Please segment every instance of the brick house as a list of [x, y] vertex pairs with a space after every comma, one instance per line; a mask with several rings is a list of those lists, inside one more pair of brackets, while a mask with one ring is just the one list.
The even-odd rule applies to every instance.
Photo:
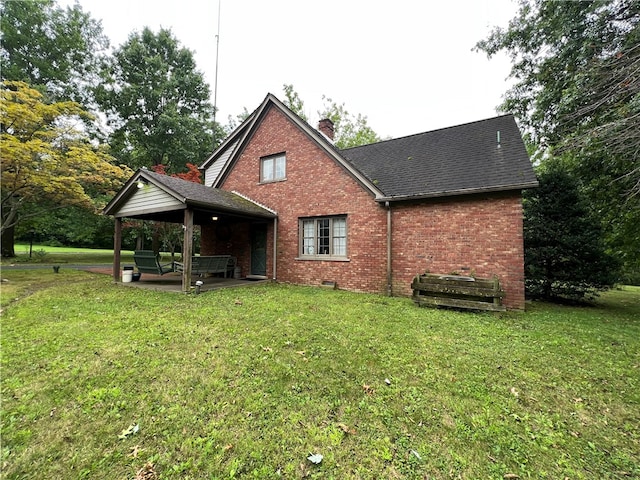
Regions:
[[[317, 131], [270, 94], [200, 167], [204, 174], [203, 186], [139, 169], [104, 211], [120, 219], [127, 216], [183, 222], [187, 231], [193, 222], [201, 227], [201, 255], [230, 254], [236, 257], [243, 275], [266, 276], [281, 282], [312, 285], [333, 282], [342, 289], [410, 296], [412, 278], [419, 273], [462, 273], [498, 277], [505, 291], [504, 306], [513, 309], [524, 309], [524, 271], [522, 190], [538, 185], [514, 117], [508, 115], [340, 151], [332, 143], [333, 128], [330, 121], [321, 121]], [[145, 197], [134, 185], [142, 179], [153, 186]]]

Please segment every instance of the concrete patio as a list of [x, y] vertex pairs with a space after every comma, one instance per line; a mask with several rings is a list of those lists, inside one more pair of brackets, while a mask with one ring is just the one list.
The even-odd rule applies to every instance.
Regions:
[[[157, 275], [145, 273], [141, 275], [139, 281], [125, 282], [119, 281], [118, 283], [127, 287], [161, 291], [168, 292], [182, 293], [182, 276], [179, 272], [175, 272], [162, 275]], [[213, 276], [207, 277], [203, 276], [193, 275], [191, 281], [192, 291], [195, 291], [195, 286], [197, 281], [202, 281], [203, 283], [200, 288], [200, 293], [223, 288], [229, 288], [251, 286], [266, 283], [272, 281], [266, 278], [225, 278], [221, 276]], [[100, 267], [94, 266], [85, 269], [96, 273], [107, 274], [111, 274], [111, 267]]]
[[[140, 280], [129, 282], [120, 282], [123, 286], [169, 292], [182, 293], [181, 273], [171, 273], [160, 276], [145, 273], [141, 275]], [[192, 287], [191, 289], [195, 294], [197, 281], [202, 281], [203, 283], [200, 287], [200, 292], [203, 292], [225, 288], [252, 286], [269, 282], [271, 280], [265, 279], [240, 279], [217, 277], [201, 277], [194, 275], [191, 282]]]

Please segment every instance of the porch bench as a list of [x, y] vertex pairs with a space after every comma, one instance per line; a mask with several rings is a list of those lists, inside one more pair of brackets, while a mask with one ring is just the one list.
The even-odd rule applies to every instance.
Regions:
[[142, 273], [148, 273], [152, 274], [163, 275], [167, 273], [174, 272], [174, 262], [163, 264], [160, 263], [160, 255], [150, 250], [136, 250], [134, 253], [134, 261], [139, 272]]
[[[191, 274], [208, 274], [223, 273], [225, 278], [232, 276], [236, 265], [236, 258], [229, 255], [215, 255], [211, 256], [193, 256], [192, 259]], [[184, 262], [174, 262], [176, 271], [182, 273], [184, 270]]]

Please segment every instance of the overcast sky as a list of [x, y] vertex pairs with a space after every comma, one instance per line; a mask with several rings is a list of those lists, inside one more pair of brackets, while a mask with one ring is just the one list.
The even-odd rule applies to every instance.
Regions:
[[[493, 26], [506, 26], [518, 8], [512, 0], [393, 0], [323, 0], [314, 2], [299, 0], [220, 0], [220, 22], [217, 101], [219, 122], [226, 124], [228, 116], [237, 116], [245, 107], [252, 112], [269, 92], [283, 100], [283, 84], [292, 84], [302, 99], [311, 124], [316, 125], [323, 95], [344, 104], [350, 113], [367, 115], [369, 125], [382, 137], [398, 137], [496, 116], [496, 108], [508, 86], [509, 60], [504, 56], [488, 59], [483, 53], [471, 51], [476, 42], [486, 37]], [[141, 31], [146, 25], [156, 32], [161, 27], [170, 28], [181, 44], [194, 52], [198, 67], [211, 87], [213, 101], [219, 0], [77, 0], [83, 9], [100, 21], [114, 48], [120, 46], [132, 31]], [[59, 0], [60, 5], [72, 4], [74, 0]]]

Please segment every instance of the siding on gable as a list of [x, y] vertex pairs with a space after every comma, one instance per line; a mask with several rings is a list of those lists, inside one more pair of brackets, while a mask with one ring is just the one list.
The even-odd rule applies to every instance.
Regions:
[[184, 204], [179, 200], [152, 184], [147, 184], [141, 189], [136, 189], [133, 194], [119, 210], [117, 215], [118, 217], [131, 216], [158, 211], [169, 210], [176, 210], [184, 208]]
[[218, 176], [229, 158], [235, 150], [235, 149], [239, 141], [239, 140], [230, 145], [228, 147], [222, 154], [219, 158], [214, 161], [204, 172], [204, 184], [209, 187], [213, 185]]

